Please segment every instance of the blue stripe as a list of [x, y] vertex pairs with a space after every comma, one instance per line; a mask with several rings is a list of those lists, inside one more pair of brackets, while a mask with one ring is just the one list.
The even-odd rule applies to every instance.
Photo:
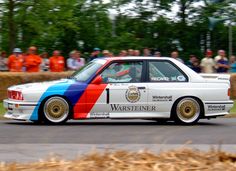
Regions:
[[30, 118], [30, 120], [33, 120], [34, 121], [39, 119], [38, 114], [39, 109], [40, 105], [40, 104], [46, 97], [54, 95], [64, 95], [64, 94], [69, 87], [75, 83], [75, 81], [73, 81], [67, 80], [69, 81], [61, 82], [57, 83], [49, 87], [43, 94], [40, 98], [37, 105], [34, 110]]

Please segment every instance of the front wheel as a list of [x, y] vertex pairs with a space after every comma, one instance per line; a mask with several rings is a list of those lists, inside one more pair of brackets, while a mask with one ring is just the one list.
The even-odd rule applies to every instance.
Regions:
[[176, 103], [174, 107], [174, 114], [175, 114], [174, 118], [177, 123], [189, 125], [187, 124], [193, 124], [197, 123], [200, 118], [201, 114], [201, 107], [199, 103], [199, 101], [194, 98], [186, 97], [187, 98], [183, 98]]
[[55, 97], [50, 97], [50, 98], [46, 100], [43, 106], [44, 119], [46, 122], [47, 123], [58, 124], [63, 123], [67, 121], [69, 117], [70, 109], [68, 102], [63, 98], [58, 96], [53, 96]]

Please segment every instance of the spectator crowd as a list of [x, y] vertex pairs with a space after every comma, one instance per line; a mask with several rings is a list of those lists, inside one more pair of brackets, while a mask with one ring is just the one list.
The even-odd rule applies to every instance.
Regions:
[[[68, 70], [74, 71], [78, 70], [84, 66], [88, 62], [96, 58], [103, 57], [114, 57], [114, 54], [108, 50], [102, 50], [98, 48], [94, 48], [88, 59], [83, 58], [79, 50], [75, 50], [71, 51], [68, 55], [70, 57], [66, 58], [64, 57], [59, 50], [54, 50], [50, 58], [49, 55], [46, 51], [39, 55], [37, 53], [37, 48], [34, 46], [30, 46], [25, 54], [20, 48], [15, 48], [10, 56], [8, 57], [6, 52], [2, 51], [0, 55], [0, 71], [21, 72], [37, 72], [41, 71], [62, 72]], [[236, 72], [236, 57], [232, 55], [228, 59], [224, 50], [220, 50], [217, 52], [217, 56], [213, 57], [213, 53], [211, 50], [207, 50], [204, 58], [200, 60], [197, 56], [193, 55], [189, 55], [189, 60], [186, 62], [180, 57], [178, 51], [171, 52], [170, 56], [175, 59], [185, 64], [189, 67], [196, 72], [209, 73], [219, 73]], [[161, 52], [157, 51], [152, 54], [149, 48], [144, 48], [141, 54], [140, 50], [127, 49], [129, 50], [121, 50], [117, 56], [123, 56], [121, 57], [130, 56], [150, 56], [161, 57]]]

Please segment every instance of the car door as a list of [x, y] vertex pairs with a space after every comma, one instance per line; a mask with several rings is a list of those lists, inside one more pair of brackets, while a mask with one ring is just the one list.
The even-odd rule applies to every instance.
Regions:
[[184, 90], [184, 87], [186, 87], [186, 83], [188, 82], [188, 78], [186, 74], [181, 71], [177, 66], [170, 61], [166, 60], [151, 60], [147, 62], [147, 78], [148, 100], [148, 104], [152, 106], [156, 104], [157, 108], [156, 117], [161, 118], [166, 118], [170, 117], [170, 112], [172, 107], [175, 100], [180, 97]]
[[153, 107], [149, 106], [148, 107], [147, 98], [148, 97], [146, 84], [147, 83], [143, 82], [144, 78], [144, 61], [124, 61], [120, 62], [114, 62], [101, 73], [101, 77], [103, 78], [104, 82], [108, 84], [106, 91], [108, 94], [107, 106], [105, 108], [109, 110], [109, 118], [136, 118], [145, 117], [146, 113], [150, 111], [155, 110]]

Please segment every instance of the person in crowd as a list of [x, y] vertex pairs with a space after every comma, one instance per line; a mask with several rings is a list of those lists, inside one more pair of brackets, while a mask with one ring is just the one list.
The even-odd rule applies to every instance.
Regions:
[[110, 57], [109, 54], [111, 53], [107, 50], [104, 50], [102, 51], [103, 57]]
[[49, 64], [48, 53], [46, 52], [42, 52], [44, 53], [40, 54], [40, 56], [42, 60], [42, 62], [40, 66], [42, 72], [43, 71], [49, 71]]
[[186, 64], [189, 68], [193, 69], [194, 65], [193, 67], [193, 63], [197, 60], [197, 57], [195, 55], [191, 55], [190, 54], [189, 59], [186, 63]]
[[171, 58], [175, 59], [182, 63], [184, 63], [184, 62], [180, 57], [179, 59], [179, 55], [178, 51], [173, 51], [171, 54]]
[[128, 49], [128, 56], [134, 56], [134, 50], [132, 49]]
[[190, 60], [186, 62], [186, 65], [193, 70], [198, 73], [202, 72], [201, 71], [199, 60], [195, 55], [190, 55], [189, 59]]
[[54, 50], [53, 52], [53, 56], [49, 58], [49, 67], [51, 72], [63, 72], [65, 69], [65, 60], [63, 56], [62, 57], [59, 50]]
[[229, 61], [228, 60], [226, 56], [226, 52], [223, 50], [218, 50], [218, 54], [214, 59], [217, 64], [217, 61], [223, 58], [224, 58], [225, 61]]
[[213, 73], [215, 72], [215, 68], [216, 64], [213, 58], [212, 57], [213, 54], [211, 50], [207, 50], [204, 58], [202, 59], [200, 64], [201, 70], [203, 73]]
[[140, 56], [140, 51], [138, 50], [134, 50], [133, 55], [134, 56]]
[[149, 48], [144, 48], [143, 51], [143, 56], [151, 56], [151, 52]]
[[4, 51], [2, 51], [0, 55], [0, 72], [3, 71], [8, 71], [8, 66], [7, 65], [8, 61], [6, 52]]
[[231, 55], [229, 59], [229, 63], [230, 65], [234, 63], [235, 63], [235, 55]]
[[124, 57], [127, 56], [127, 51], [125, 50], [121, 50], [119, 54], [120, 57]]
[[228, 60], [226, 59], [224, 55], [219, 56], [222, 57], [216, 61], [216, 69], [217, 73], [227, 73], [229, 68], [230, 68]]
[[74, 50], [70, 52], [70, 56], [67, 60], [67, 65], [68, 69], [73, 71], [78, 70], [84, 66], [85, 64], [85, 59], [80, 57], [82, 56], [81, 55], [79, 51], [75, 50]]
[[108, 56], [110, 57], [114, 57], [114, 54], [111, 52], [109, 52]]
[[236, 71], [236, 56], [234, 55], [233, 54], [230, 58], [230, 71], [228, 72], [235, 73]]
[[38, 55], [37, 54], [37, 48], [35, 46], [31, 46], [28, 50], [28, 53], [26, 57], [25, 58], [25, 63], [24, 63], [26, 68], [26, 72], [39, 72], [40, 70], [40, 65], [42, 61], [41, 57]]
[[155, 58], [156, 57], [161, 57], [161, 52], [157, 51], [154, 53]]
[[21, 69], [23, 69], [24, 59], [21, 53], [22, 53], [21, 49], [19, 48], [15, 48], [14, 47], [13, 54], [9, 56], [8, 61], [8, 67], [10, 72], [20, 72], [24, 71]]
[[199, 60], [197, 57], [196, 59], [193, 63], [193, 65], [192, 70], [193, 70], [198, 73], [201, 73], [201, 69]]
[[92, 60], [97, 58], [101, 56], [100, 55], [101, 49], [99, 48], [94, 48], [93, 51], [90, 56], [88, 61], [92, 61]]

